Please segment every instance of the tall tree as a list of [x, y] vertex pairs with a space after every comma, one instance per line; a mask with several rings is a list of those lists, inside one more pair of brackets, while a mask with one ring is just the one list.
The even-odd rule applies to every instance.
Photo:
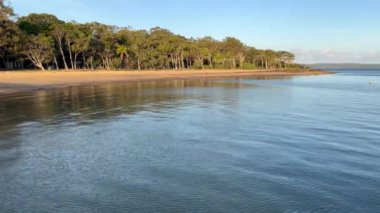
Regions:
[[137, 69], [140, 70], [141, 70], [142, 63], [146, 57], [146, 54], [148, 50], [148, 46], [147, 41], [148, 33], [144, 30], [141, 30], [137, 31], [131, 31], [130, 36], [130, 48], [132, 52], [135, 57], [137, 64]]
[[4, 5], [4, 1], [0, 0], [0, 65], [1, 67], [1, 62], [2, 60], [6, 68], [9, 68], [9, 60], [14, 57], [18, 56], [17, 50], [20, 38], [20, 33], [19, 29], [17, 25], [14, 21], [15, 17], [15, 15], [12, 8]]
[[22, 38], [24, 42], [23, 47], [22, 53], [38, 68], [42, 70], [45, 70], [44, 64], [50, 62], [53, 56], [53, 47], [52, 49], [53, 42], [51, 38], [41, 33], [37, 35], [29, 34], [24, 34], [23, 38]]
[[128, 54], [128, 50], [126, 45], [122, 45], [118, 44], [116, 46], [116, 53], [119, 55], [120, 59], [120, 68], [125, 68], [125, 64], [127, 63], [126, 59]]
[[196, 41], [197, 45], [203, 53], [203, 58], [206, 59], [210, 69], [213, 69], [214, 59], [215, 56], [218, 50], [218, 41], [217, 41], [211, 37], [205, 37], [200, 39], [199, 39]]
[[242, 69], [245, 58], [245, 56], [247, 51], [247, 47], [239, 40], [235, 38], [231, 37], [227, 37], [227, 38], [223, 40], [223, 50], [229, 57], [232, 62], [232, 68], [237, 68], [237, 59], [239, 62], [240, 69], [241, 67]]
[[90, 48], [89, 47], [92, 39], [90, 31], [87, 29], [85, 25], [76, 24], [73, 29], [72, 36], [71, 38], [73, 43], [73, 44], [69, 46], [72, 48], [70, 48], [73, 53], [74, 57], [74, 64], [73, 62], [74, 69], [77, 69], [77, 65], [78, 57], [81, 53], [82, 54], [83, 62], [83, 66], [85, 63], [85, 51]]
[[65, 69], [68, 70], [68, 68], [64, 51], [64, 41], [66, 33], [64, 26], [65, 25], [61, 23], [57, 23], [53, 25], [52, 34], [53, 38], [54, 38], [58, 48], [60, 55], [61, 55], [64, 66]]
[[295, 55], [293, 53], [286, 51], [279, 51], [278, 53], [278, 57], [281, 64], [280, 63], [280, 67], [281, 69], [283, 65], [283, 68], [287, 68], [288, 65], [292, 63], [292, 62], [295, 58]]
[[71, 69], [75, 69], [73, 54], [73, 45], [77, 37], [75, 29], [74, 23], [67, 23], [64, 25], [65, 37], [65, 42], [68, 49], [70, 63]]
[[60, 22], [55, 16], [48, 14], [43, 13], [39, 14], [32, 13], [27, 16], [21, 17], [18, 21], [18, 25], [22, 32], [22, 42], [21, 53], [27, 57], [36, 67], [42, 70], [45, 70], [44, 65], [50, 62], [54, 57], [54, 49], [52, 35], [53, 26]]

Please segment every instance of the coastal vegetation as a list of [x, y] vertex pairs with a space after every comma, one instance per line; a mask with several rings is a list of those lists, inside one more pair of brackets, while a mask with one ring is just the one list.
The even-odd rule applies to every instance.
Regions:
[[79, 69], [132, 70], [143, 70], [172, 69], [176, 70], [191, 69], [297, 69], [303, 66], [293, 63], [295, 57], [293, 53], [286, 51], [263, 50], [248, 46], [236, 38], [228, 37], [222, 40], [217, 40], [211, 37], [197, 38], [188, 38], [173, 33], [166, 29], [156, 27], [149, 30], [134, 30], [130, 28], [111, 26], [95, 22], [87, 23], [65, 22], [50, 14], [37, 14], [33, 13], [22, 17], [17, 17], [11, 7], [7, 6], [0, 0], [0, 68], [5, 69], [56, 69], [75, 70]]

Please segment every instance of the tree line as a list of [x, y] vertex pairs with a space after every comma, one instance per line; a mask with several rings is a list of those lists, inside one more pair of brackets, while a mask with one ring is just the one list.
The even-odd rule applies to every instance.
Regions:
[[248, 46], [236, 38], [228, 37], [220, 41], [209, 37], [194, 39], [175, 34], [166, 29], [157, 27], [149, 30], [134, 30], [127, 28], [107, 25], [95, 22], [87, 23], [65, 22], [50, 14], [38, 14], [34, 13], [21, 17], [15, 15], [12, 8], [6, 5], [0, 0], [0, 68], [7, 69], [23, 69], [38, 68], [42, 70], [49, 69], [104, 69], [109, 70], [122, 69], [135, 70], [162, 69], [284, 69], [302, 68], [301, 66], [293, 63], [295, 57], [293, 53], [286, 51], [263, 50]]

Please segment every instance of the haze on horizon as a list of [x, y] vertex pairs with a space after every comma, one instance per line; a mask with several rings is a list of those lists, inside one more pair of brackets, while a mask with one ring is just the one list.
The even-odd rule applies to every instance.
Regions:
[[7, 1], [14, 7], [16, 13], [21, 16], [31, 13], [50, 13], [65, 21], [90, 22], [95, 21], [118, 26], [130, 26], [135, 29], [148, 29], [159, 26], [188, 37], [201, 37], [209, 35], [217, 39], [221, 39], [227, 36], [233, 36], [238, 38], [249, 45], [259, 48], [268, 48], [278, 50], [289, 50], [296, 54], [298, 63], [380, 63], [380, 28], [376, 27], [380, 18], [380, 3], [376, 0], [349, 0], [341, 1], [324, 0], [314, 1], [292, 0], [268, 0], [264, 1], [254, 0], [193, 0], [191, 4], [172, 0], [115, 0], [111, 1], [89, 0], [27, 0], [11, 0]]

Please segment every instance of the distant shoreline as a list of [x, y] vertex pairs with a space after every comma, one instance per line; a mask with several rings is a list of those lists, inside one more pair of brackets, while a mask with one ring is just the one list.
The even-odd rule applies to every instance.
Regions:
[[278, 71], [274, 70], [199, 70], [173, 71], [174, 70], [151, 71], [107, 71], [103, 70], [95, 71], [84, 71], [79, 71], [4, 71], [0, 72], [0, 95], [12, 94], [13, 93], [47, 89], [58, 88], [73, 86], [90, 85], [106, 83], [128, 83], [132, 82], [172, 80], [184, 80], [222, 78], [245, 77], [286, 76], [300, 76], [315, 75], [332, 74], [332, 72], [324, 71], [290, 71], [282, 70]]
[[375, 70], [380, 69], [380, 64], [367, 64], [349, 63], [318, 63], [314, 64], [304, 64], [305, 66], [310, 67], [313, 69], [324, 69], [322, 70], [331, 69], [377, 69]]

